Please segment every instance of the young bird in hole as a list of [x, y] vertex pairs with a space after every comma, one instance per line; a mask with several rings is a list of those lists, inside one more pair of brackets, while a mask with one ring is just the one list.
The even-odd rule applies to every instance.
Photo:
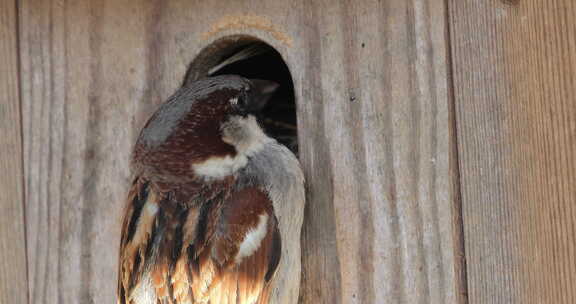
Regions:
[[268, 81], [244, 79], [238, 76], [227, 75], [206, 78], [182, 87], [153, 114], [140, 133], [133, 151], [132, 162], [135, 177], [128, 195], [122, 229], [119, 266], [118, 297], [121, 304], [195, 303], [234, 304], [296, 303], [300, 281], [300, 246], [299, 242], [304, 206], [304, 179], [297, 160], [290, 151], [265, 134], [252, 114], [264, 105], [278, 85]]

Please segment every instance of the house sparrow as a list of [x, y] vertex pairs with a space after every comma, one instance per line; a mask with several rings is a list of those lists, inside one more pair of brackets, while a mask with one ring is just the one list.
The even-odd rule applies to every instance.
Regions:
[[135, 177], [128, 195], [123, 220], [119, 263], [118, 296], [120, 304], [195, 303], [237, 303], [293, 303], [297, 300], [300, 276], [300, 231], [302, 223], [304, 199], [304, 179], [296, 157], [286, 148], [264, 134], [252, 113], [262, 107], [277, 85], [266, 81], [252, 81], [238, 76], [226, 75], [202, 79], [181, 88], [153, 114], [142, 130], [135, 145], [132, 157], [132, 165]]

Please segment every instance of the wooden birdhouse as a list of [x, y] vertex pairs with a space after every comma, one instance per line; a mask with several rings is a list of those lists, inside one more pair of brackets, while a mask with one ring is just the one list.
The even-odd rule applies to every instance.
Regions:
[[[299, 303], [576, 303], [576, 102], [576, 7], [571, 0], [479, 1], [473, 0], [271, 1], [14, 0], [0, 2], [0, 152], [0, 303], [115, 303], [121, 211], [130, 180], [129, 156], [137, 134], [151, 113], [182, 84], [212, 74], [234, 74], [277, 81], [281, 86], [275, 101], [264, 112], [264, 124], [270, 134], [297, 152], [307, 181], [305, 216], [301, 238], [302, 260], [300, 292], [293, 297]], [[250, 48], [267, 50], [247, 59], [220, 66], [235, 54]]]

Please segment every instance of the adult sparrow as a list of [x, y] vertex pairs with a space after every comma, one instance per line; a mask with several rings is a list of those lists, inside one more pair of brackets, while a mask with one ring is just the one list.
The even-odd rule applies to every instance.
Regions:
[[120, 304], [195, 303], [233, 303], [237, 304], [258, 303], [296, 303], [300, 277], [300, 231], [302, 223], [304, 200], [304, 179], [296, 157], [286, 148], [264, 133], [254, 116], [278, 86], [268, 81], [246, 79], [238, 76], [225, 75], [202, 79], [182, 87], [155, 112], [144, 126], [136, 142], [132, 156], [133, 182], [127, 198], [122, 227], [119, 264], [118, 295]]

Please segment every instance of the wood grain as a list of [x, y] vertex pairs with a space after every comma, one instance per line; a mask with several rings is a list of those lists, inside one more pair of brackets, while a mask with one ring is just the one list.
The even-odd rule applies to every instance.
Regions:
[[17, 7], [15, 1], [0, 1], [0, 8], [0, 138], [0, 258], [0, 303], [27, 303], [27, 296], [26, 249], [23, 186], [22, 148], [18, 60], [18, 44]]
[[[120, 214], [129, 176], [128, 161], [135, 131], [135, 119], [146, 105], [155, 100], [153, 75], [146, 63], [146, 22], [154, 19], [153, 8], [143, 3], [108, 1], [80, 1], [76, 2], [46, 1], [23, 1], [21, 8], [21, 48], [23, 79], [24, 150], [27, 191], [27, 230], [31, 303], [115, 303], [116, 262], [118, 253]], [[131, 12], [131, 18], [109, 12]]]
[[[312, 303], [320, 297], [327, 303], [455, 303], [457, 299], [454, 257], [454, 240], [451, 233], [451, 205], [455, 198], [449, 183], [453, 177], [449, 169], [450, 129], [448, 113], [445, 47], [444, 9], [441, 3], [434, 4], [424, 1], [343, 2], [338, 5], [328, 2], [307, 7], [309, 28], [316, 32], [305, 47], [312, 58], [296, 61], [306, 63], [304, 74], [309, 76], [299, 83], [306, 92], [299, 104], [301, 155], [311, 185], [305, 245], [312, 246], [335, 228], [339, 272], [338, 285], [321, 281], [325, 273], [332, 274], [322, 256], [312, 255], [305, 259], [306, 273], [314, 278], [305, 288], [304, 303]], [[332, 221], [330, 212], [334, 213], [334, 225]]]
[[[442, 2], [390, 0], [377, 1], [216, 1], [42, 1], [23, 0], [20, 10], [25, 173], [27, 201], [27, 231], [31, 303], [110, 303], [114, 301], [119, 215], [129, 176], [128, 157], [137, 131], [155, 107], [172, 93], [183, 80], [188, 64], [211, 42], [228, 35], [247, 34], [270, 43], [282, 54], [292, 72], [298, 105], [300, 156], [308, 181], [306, 216], [303, 236], [303, 280], [300, 297], [303, 303], [459, 303], [459, 237], [453, 208], [457, 198], [453, 127], [448, 99], [446, 8]], [[225, 22], [249, 18], [251, 22]]]
[[471, 1], [449, 0], [449, 9], [454, 76], [454, 85], [462, 192], [462, 203], [470, 303], [574, 303], [576, 296], [574, 285], [576, 278], [576, 100], [574, 96], [576, 90], [576, 2], [569, 0], [547, 1], [530, 0], [512, 1]]

